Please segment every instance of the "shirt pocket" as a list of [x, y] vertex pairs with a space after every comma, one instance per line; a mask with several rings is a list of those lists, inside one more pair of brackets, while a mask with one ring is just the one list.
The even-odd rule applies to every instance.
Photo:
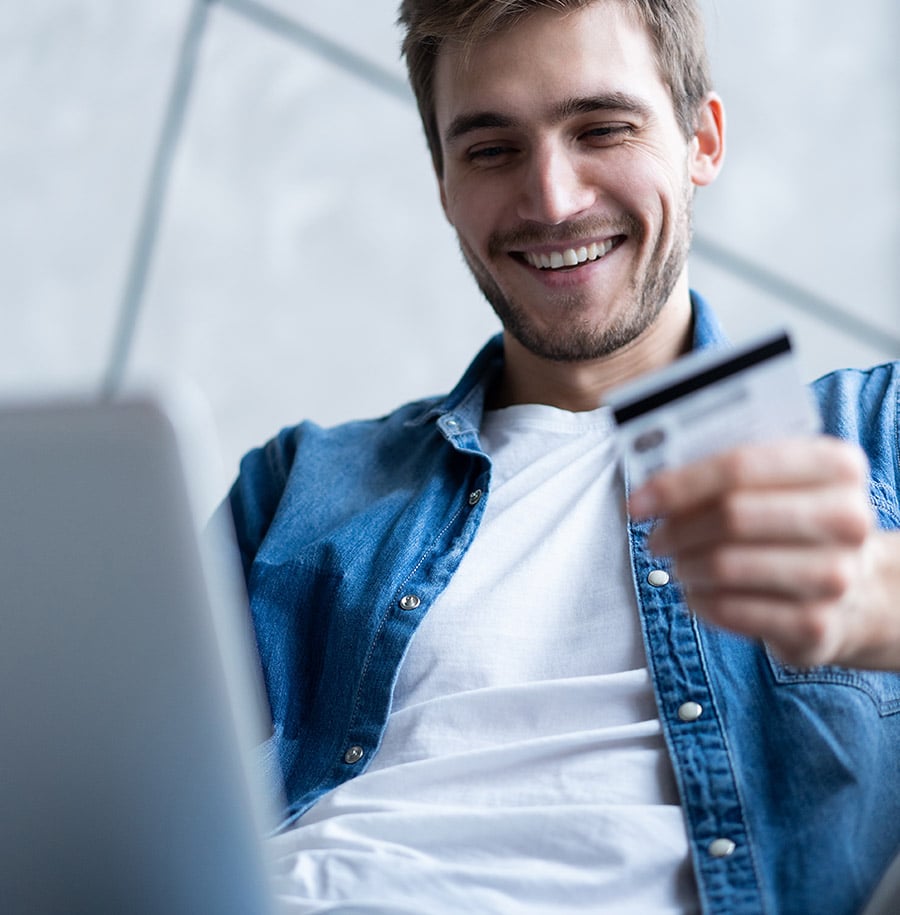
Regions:
[[784, 686], [826, 685], [857, 690], [868, 696], [881, 716], [886, 717], [900, 712], [900, 673], [851, 669], [834, 666], [820, 666], [808, 668], [802, 668], [782, 663], [766, 646], [766, 651], [776, 684]]

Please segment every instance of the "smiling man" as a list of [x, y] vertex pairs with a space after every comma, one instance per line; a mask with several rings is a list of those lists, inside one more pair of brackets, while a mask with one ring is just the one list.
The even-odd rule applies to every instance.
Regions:
[[299, 912], [660, 913], [857, 913], [900, 844], [900, 629], [898, 366], [834, 373], [814, 385], [828, 436], [749, 446], [658, 476], [628, 498], [604, 395], [611, 387], [723, 339], [709, 305], [689, 290], [686, 270], [693, 193], [716, 179], [724, 154], [724, 107], [710, 86], [699, 14], [693, 0], [403, 0], [404, 51], [434, 163], [441, 203], [475, 279], [503, 324], [448, 396], [408, 404], [385, 418], [327, 429], [303, 422], [245, 458], [231, 497], [275, 730], [262, 754], [283, 782], [287, 803], [283, 831], [271, 842], [286, 910]]

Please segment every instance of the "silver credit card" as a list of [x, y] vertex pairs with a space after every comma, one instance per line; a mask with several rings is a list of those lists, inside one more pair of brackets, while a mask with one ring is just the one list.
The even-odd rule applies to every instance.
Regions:
[[807, 388], [802, 384], [787, 333], [781, 330], [736, 348], [696, 350], [659, 371], [646, 375], [608, 393], [606, 403], [611, 406], [619, 431], [619, 448], [626, 465], [629, 487], [636, 488], [660, 470], [678, 467], [716, 452], [745, 443], [813, 433], [821, 430], [821, 421]]

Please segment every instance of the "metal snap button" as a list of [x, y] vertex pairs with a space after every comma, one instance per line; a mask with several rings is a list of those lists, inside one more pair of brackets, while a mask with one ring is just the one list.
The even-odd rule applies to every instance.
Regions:
[[364, 757], [364, 751], [362, 747], [356, 745], [349, 748], [345, 753], [343, 758], [345, 763], [352, 765], [357, 763]]
[[698, 703], [692, 701], [688, 701], [679, 706], [677, 714], [681, 721], [690, 723], [695, 721], [700, 718], [703, 713], [703, 707]]
[[736, 849], [736, 843], [728, 838], [719, 838], [710, 843], [708, 848], [709, 854], [715, 858], [723, 858], [732, 855]]
[[400, 608], [405, 611], [409, 611], [417, 609], [421, 605], [421, 601], [419, 597], [413, 594], [407, 594], [400, 599], [399, 604]]
[[659, 569], [655, 569], [649, 573], [647, 580], [650, 585], [657, 588], [662, 587], [668, 584], [670, 580], [670, 576], [665, 570]]

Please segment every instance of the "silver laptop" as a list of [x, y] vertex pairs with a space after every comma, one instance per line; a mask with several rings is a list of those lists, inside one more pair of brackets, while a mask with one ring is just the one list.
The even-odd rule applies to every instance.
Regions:
[[894, 861], [882, 879], [874, 895], [861, 915], [898, 915], [900, 911], [900, 855]]
[[[189, 915], [256, 915], [273, 910], [260, 839], [267, 815], [247, 752], [263, 726], [258, 679], [233, 569], [215, 568], [205, 548], [190, 474], [200, 469], [183, 451], [198, 427], [188, 422], [182, 435], [174, 411], [152, 398], [122, 403], [73, 402], [0, 408], [0, 907], [6, 915]], [[233, 546], [224, 530], [211, 530], [219, 556]]]

